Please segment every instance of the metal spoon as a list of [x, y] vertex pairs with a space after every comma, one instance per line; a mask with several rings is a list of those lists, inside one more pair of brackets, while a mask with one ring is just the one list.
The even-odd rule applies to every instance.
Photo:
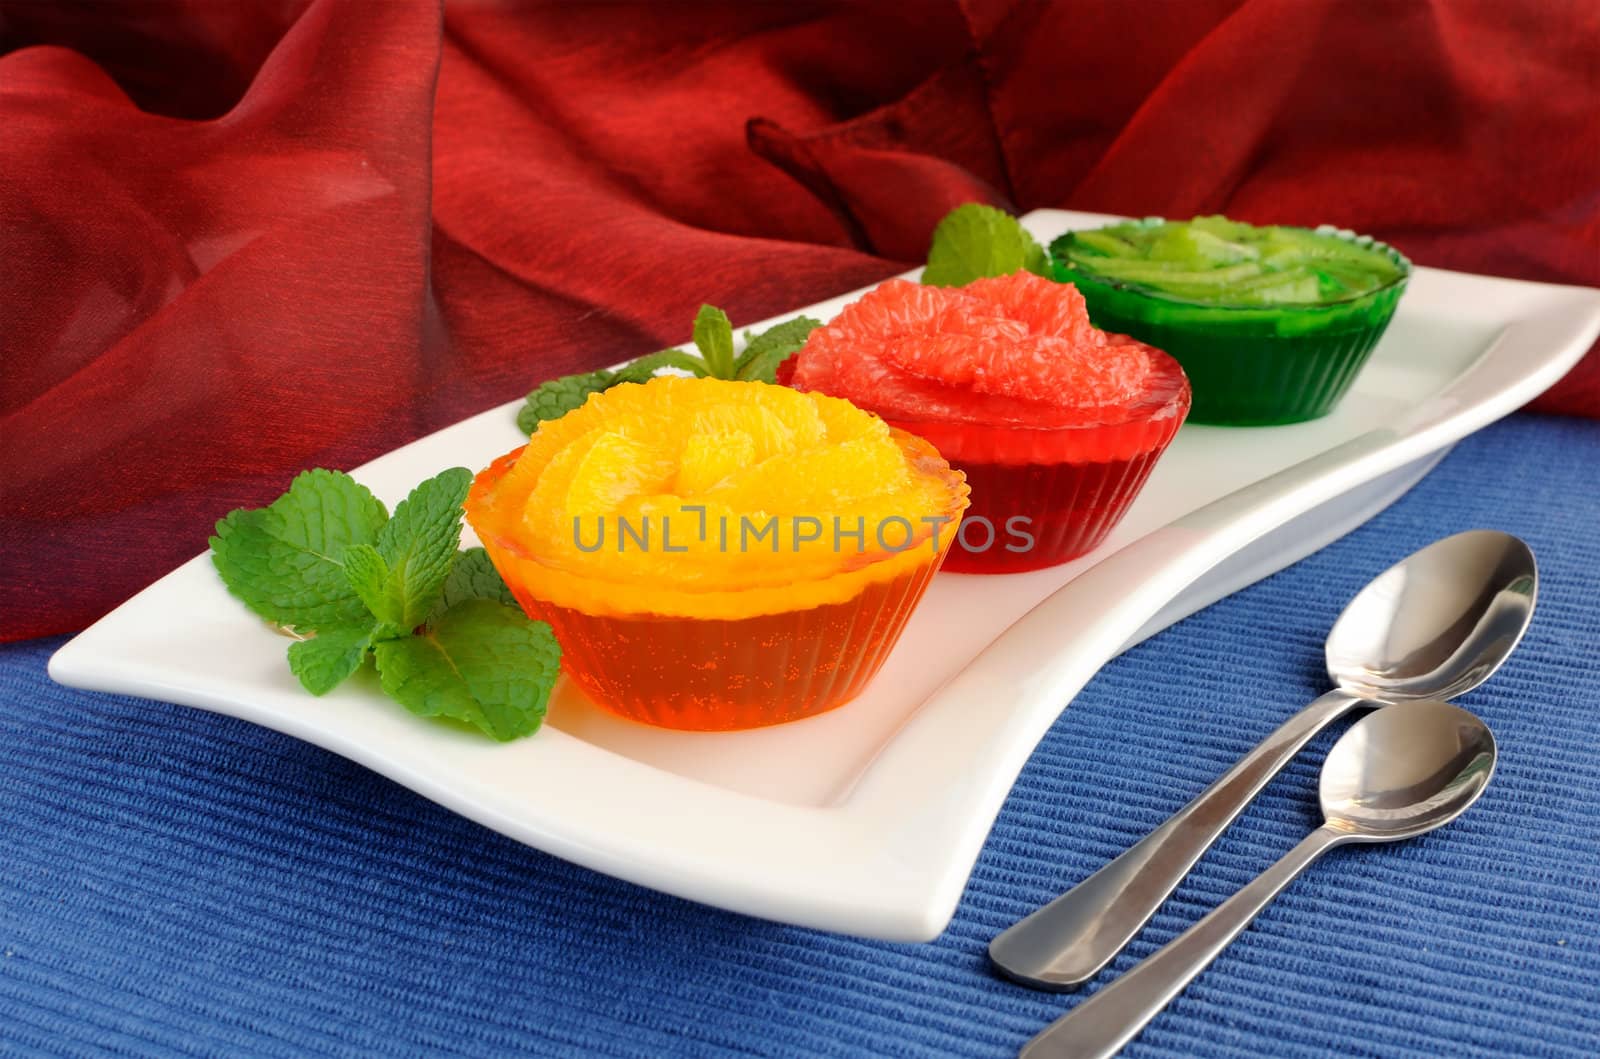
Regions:
[[1130, 1040], [1228, 945], [1282, 889], [1324, 852], [1340, 844], [1388, 842], [1413, 837], [1443, 826], [1465, 811], [1480, 796], [1495, 769], [1496, 745], [1487, 727], [1472, 714], [1444, 702], [1405, 703], [1367, 716], [1351, 727], [1330, 751], [1321, 773], [1320, 800], [1326, 822], [1265, 872], [1170, 943], [1054, 1023], [1025, 1046], [1020, 1059], [1082, 1059], [1111, 1056]]
[[1519, 538], [1497, 531], [1477, 530], [1444, 537], [1375, 577], [1347, 606], [1331, 630], [1326, 645], [1327, 670], [1336, 686], [1280, 726], [1224, 775], [1161, 826], [1072, 889], [994, 937], [988, 952], [998, 970], [1024, 984], [1057, 991], [1075, 989], [1098, 973], [1144, 925], [1202, 855], [1271, 778], [1326, 726], [1354, 709], [1379, 707], [1398, 701], [1451, 698], [1479, 686], [1509, 657], [1530, 621], [1536, 599], [1537, 571], [1532, 552]]

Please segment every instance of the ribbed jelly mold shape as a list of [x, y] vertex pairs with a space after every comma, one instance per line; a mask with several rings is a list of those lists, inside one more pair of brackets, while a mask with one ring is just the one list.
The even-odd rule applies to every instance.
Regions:
[[[1117, 428], [1127, 455], [1107, 460], [1061, 461], [1059, 454], [1060, 439], [1053, 431], [1035, 431], [1037, 452], [1019, 451], [1019, 441], [1031, 432], [996, 428], [970, 431], [949, 459], [968, 476], [972, 503], [965, 516], [971, 523], [984, 517], [996, 531], [992, 546], [976, 552], [988, 537], [979, 524], [964, 527], [946, 559], [945, 569], [953, 572], [986, 573], [1020, 572], [1064, 563], [1097, 548], [1125, 514], [1184, 420], [1181, 408], [1174, 414]], [[1008, 519], [1026, 516], [1031, 545], [1020, 551], [1025, 542], [1007, 532]]]
[[1221, 425], [1251, 426], [1293, 423], [1318, 418], [1330, 412], [1347, 393], [1391, 320], [1400, 291], [1391, 289], [1385, 299], [1387, 307], [1373, 306], [1371, 324], [1362, 328], [1343, 332], [1281, 336], [1211, 333], [1197, 320], [1183, 325], [1145, 322], [1100, 312], [1097, 323], [1109, 330], [1122, 330], [1165, 350], [1181, 363], [1194, 388], [1190, 421]]
[[853, 598], [841, 603], [737, 619], [706, 619], [645, 615], [596, 615], [535, 600], [513, 583], [512, 589], [529, 616], [549, 622], [562, 647], [564, 672], [598, 704], [621, 716], [660, 727], [703, 731], [745, 729], [792, 721], [838, 707], [858, 695], [881, 668], [942, 559], [925, 542], [918, 547], [929, 547], [928, 560], [887, 581], [871, 582]]

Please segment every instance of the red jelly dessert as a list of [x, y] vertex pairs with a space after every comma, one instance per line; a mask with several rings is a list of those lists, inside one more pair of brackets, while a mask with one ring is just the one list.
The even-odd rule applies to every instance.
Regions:
[[963, 288], [942, 288], [891, 279], [844, 309], [830, 324], [813, 332], [804, 348], [785, 367], [783, 381], [799, 389], [840, 397], [882, 416], [889, 424], [923, 437], [968, 477], [972, 500], [944, 568], [970, 572], [1013, 572], [1049, 566], [1077, 557], [1097, 546], [1123, 515], [1188, 413], [1190, 386], [1177, 362], [1157, 348], [1093, 327], [1077, 288], [1024, 273], [975, 281]]

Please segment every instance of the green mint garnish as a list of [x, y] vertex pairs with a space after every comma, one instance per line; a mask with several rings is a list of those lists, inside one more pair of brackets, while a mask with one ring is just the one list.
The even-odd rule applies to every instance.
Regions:
[[591, 393], [600, 392], [621, 381], [614, 372], [603, 369], [595, 372], [565, 376], [545, 382], [529, 394], [517, 417], [517, 427], [526, 434], [532, 434], [539, 422], [549, 419], [556, 419], [581, 406]]
[[821, 321], [803, 316], [777, 325], [758, 335], [746, 334], [747, 344], [736, 365], [736, 377], [741, 380], [774, 383], [776, 370], [781, 363], [803, 347], [811, 331], [820, 326]]
[[546, 624], [530, 622], [517, 610], [489, 600], [467, 599], [447, 609], [437, 624], [418, 635], [377, 643], [375, 652], [383, 690], [417, 715], [450, 717], [473, 725], [499, 741], [510, 740], [535, 731], [542, 723], [550, 690], [559, 669], [560, 652]]
[[373, 612], [377, 618], [408, 630], [421, 624], [428, 615], [458, 554], [464, 501], [472, 480], [471, 472], [458, 466], [420, 484], [397, 506], [391, 519], [380, 531], [376, 548], [388, 567], [387, 597], [395, 603], [390, 613]]
[[370, 620], [361, 624], [331, 626], [320, 631], [313, 638], [293, 643], [288, 650], [288, 659], [291, 670], [305, 688], [315, 696], [325, 694], [362, 666], [372, 648], [380, 624]]
[[933, 235], [926, 268], [920, 279], [925, 285], [960, 286], [979, 278], [1006, 275], [1024, 270], [1048, 277], [1050, 270], [1047, 256], [1042, 246], [1026, 231], [1015, 217], [999, 209], [976, 203], [968, 203], [954, 209], [941, 220]]
[[670, 348], [634, 360], [614, 373], [617, 382], [647, 382], [660, 368], [677, 368], [697, 377], [704, 377], [710, 373], [706, 363], [700, 358], [676, 348]]
[[216, 535], [210, 539], [215, 567], [231, 592], [268, 621], [304, 632], [359, 622], [369, 613], [346, 578], [341, 556], [348, 545], [374, 543], [389, 516], [383, 505], [364, 487], [340, 472], [317, 469], [297, 475], [288, 491], [264, 509], [237, 509], [216, 524]]
[[422, 716], [446, 716], [470, 723], [499, 741], [529, 734], [539, 727], [559, 666], [560, 650], [548, 625], [527, 619], [481, 548], [458, 551], [464, 499], [472, 478], [465, 468], [453, 468], [417, 486], [389, 517], [382, 504], [345, 474], [318, 469], [298, 476], [289, 492], [264, 509], [234, 511], [219, 523], [212, 543], [214, 563], [231, 591], [262, 618], [312, 636], [288, 647], [289, 668], [310, 693], [322, 696], [374, 657], [385, 692]]
[[443, 585], [440, 606], [448, 607], [467, 599], [488, 599], [514, 607], [518, 603], [481, 546], [461, 551]]
[[693, 327], [693, 342], [701, 353], [709, 375], [715, 379], [734, 379], [736, 365], [732, 324], [726, 314], [716, 307], [703, 304], [697, 314]]
[[648, 382], [662, 368], [676, 369], [697, 377], [773, 383], [778, 365], [803, 346], [808, 334], [821, 323], [805, 316], [781, 323], [760, 334], [746, 333], [746, 349], [735, 356], [732, 324], [722, 310], [703, 304], [694, 321], [693, 340], [700, 356], [674, 347], [641, 357], [620, 368], [566, 376], [543, 383], [529, 394], [517, 417], [518, 428], [530, 436], [542, 421], [559, 418], [582, 405], [590, 395], [620, 384]]
[[382, 555], [373, 545], [355, 544], [347, 547], [343, 556], [346, 578], [373, 620], [400, 629], [412, 627], [404, 622], [405, 600], [399, 584]]

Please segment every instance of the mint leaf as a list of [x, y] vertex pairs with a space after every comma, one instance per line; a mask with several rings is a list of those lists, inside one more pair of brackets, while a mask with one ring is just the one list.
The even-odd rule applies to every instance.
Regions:
[[712, 377], [720, 379], [733, 379], [735, 375], [735, 365], [733, 331], [728, 317], [721, 309], [703, 304], [697, 314], [693, 325], [693, 340], [703, 357], [709, 373]]
[[392, 578], [388, 563], [373, 545], [357, 544], [346, 548], [343, 559], [346, 577], [352, 588], [371, 615], [378, 620], [398, 627], [402, 625], [404, 610], [404, 600], [399, 590], [398, 580]]
[[[472, 481], [472, 473], [465, 468], [456, 466], [418, 485], [397, 507], [378, 535], [376, 551], [387, 566], [382, 609], [361, 596], [376, 617], [405, 631], [417, 627], [426, 619], [456, 558], [460, 540], [464, 500]], [[377, 572], [366, 555], [358, 559], [363, 582]]]
[[378, 534], [376, 545], [358, 544], [347, 547], [343, 557], [347, 582], [373, 618], [397, 631], [408, 631], [422, 624], [434, 607], [457, 556], [462, 516], [461, 504], [472, 481], [466, 468], [453, 468], [420, 484], [398, 505], [393, 516]]
[[363, 663], [380, 628], [369, 619], [366, 623], [330, 626], [318, 632], [314, 638], [295, 642], [288, 649], [289, 666], [304, 688], [314, 695], [321, 696], [355, 672]]
[[542, 724], [550, 691], [559, 671], [560, 650], [548, 625], [528, 619], [520, 610], [487, 599], [467, 599], [445, 610], [435, 625], [424, 633], [378, 643], [374, 649], [383, 691], [420, 716], [444, 716], [471, 724], [497, 740], [505, 741], [532, 733]]
[[803, 347], [811, 331], [820, 326], [820, 321], [802, 316], [779, 324], [758, 335], [748, 338], [746, 348], [739, 358], [736, 367], [737, 379], [774, 383], [776, 370], [781, 363]]
[[218, 522], [210, 541], [213, 563], [230, 591], [261, 617], [278, 624], [307, 631], [363, 621], [368, 612], [345, 576], [341, 558], [348, 545], [375, 541], [388, 516], [384, 506], [365, 488], [341, 472], [317, 469], [297, 475], [287, 492], [264, 509], [237, 509]]
[[708, 370], [706, 363], [700, 358], [676, 348], [670, 348], [640, 358], [627, 364], [616, 372], [617, 382], [632, 382], [643, 383], [649, 381], [661, 367], [670, 367], [681, 369], [697, 377], [704, 377]]
[[617, 382], [614, 372], [604, 369], [590, 373], [564, 376], [544, 383], [528, 394], [524, 405], [517, 415], [517, 426], [523, 433], [531, 435], [541, 421], [556, 419], [581, 406], [591, 393], [604, 391]]
[[467, 599], [486, 599], [520, 609], [520, 605], [492, 563], [484, 547], [465, 549], [460, 553], [444, 584], [442, 593], [426, 623], [429, 628], [436, 626], [447, 609]]
[[1024, 270], [1044, 276], [1049, 276], [1048, 259], [1042, 246], [1025, 230], [1017, 219], [1004, 211], [976, 203], [968, 203], [954, 209], [941, 220], [933, 235], [926, 268], [921, 277], [921, 283], [942, 286], [960, 286], [979, 278], [1005, 275]]
[[487, 599], [513, 606], [519, 606], [482, 546], [462, 551], [445, 582], [437, 615], [444, 609], [468, 599]]

